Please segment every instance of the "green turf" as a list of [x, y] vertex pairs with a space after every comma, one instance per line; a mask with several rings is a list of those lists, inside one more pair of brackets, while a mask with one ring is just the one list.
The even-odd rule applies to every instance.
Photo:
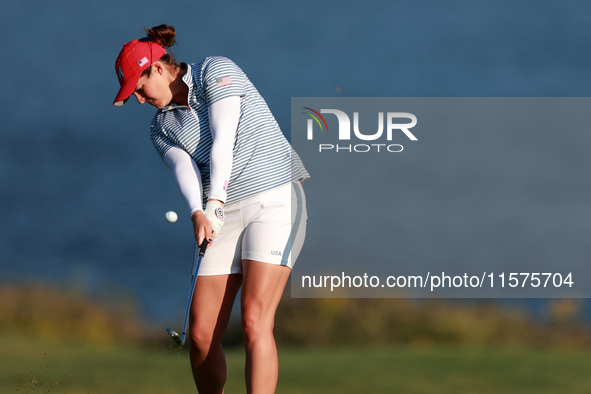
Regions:
[[[356, 393], [449, 393], [457, 394], [522, 393], [591, 393], [591, 353], [553, 350], [498, 350], [450, 348], [375, 347], [371, 348], [323, 349], [280, 349], [280, 380], [277, 393], [337, 393], [341, 394]], [[196, 392], [189, 369], [187, 353], [173, 347], [156, 350], [144, 350], [120, 348], [103, 349], [37, 340], [0, 334], [0, 393], [66, 393], [70, 394], [121, 393], [164, 394]], [[226, 388], [226, 394], [245, 393], [243, 374], [243, 353], [239, 349], [228, 352], [229, 379]]]

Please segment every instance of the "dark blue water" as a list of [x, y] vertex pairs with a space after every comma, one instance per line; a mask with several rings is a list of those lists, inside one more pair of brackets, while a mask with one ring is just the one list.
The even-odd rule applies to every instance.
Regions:
[[[288, 3], [266, 2], [205, 2], [179, 1], [165, 5], [157, 1], [93, 2], [61, 1], [38, 3], [1, 1], [0, 19], [8, 35], [1, 43], [3, 76], [0, 80], [2, 123], [0, 130], [0, 281], [37, 280], [62, 283], [85, 288], [100, 295], [116, 292], [130, 293], [138, 299], [145, 315], [156, 320], [176, 319], [183, 313], [192, 253], [192, 237], [187, 213], [171, 176], [152, 147], [148, 137], [148, 125], [154, 109], [131, 102], [122, 109], [110, 105], [118, 88], [113, 64], [122, 43], [140, 37], [142, 28], [168, 22], [177, 28], [179, 45], [173, 51], [181, 61], [193, 62], [211, 54], [228, 56], [241, 66], [266, 99], [288, 137], [290, 133], [290, 97], [348, 97], [513, 96], [588, 96], [591, 89], [590, 67], [591, 63], [591, 4], [579, 0], [563, 3], [552, 1], [371, 1], [304, 1]], [[170, 209], [181, 214], [177, 224], [166, 224], [163, 214]], [[565, 162], [572, 158], [572, 152], [563, 151]], [[317, 208], [317, 220], [331, 220], [320, 216], [323, 209]], [[322, 251], [307, 249], [309, 255]]]

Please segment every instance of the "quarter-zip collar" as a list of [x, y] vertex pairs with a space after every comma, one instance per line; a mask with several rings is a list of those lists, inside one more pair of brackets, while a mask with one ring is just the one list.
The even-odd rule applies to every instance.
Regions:
[[[190, 104], [190, 99], [193, 92], [193, 83], [192, 69], [189, 63], [186, 63], [187, 69], [185, 74], [182, 78], [183, 82], [188, 86], [188, 92], [187, 101], [189, 104], [189, 109], [191, 109]], [[187, 108], [183, 105], [179, 105], [175, 103], [172, 103], [167, 106], [161, 109], [160, 111], [165, 112], [177, 108]]]

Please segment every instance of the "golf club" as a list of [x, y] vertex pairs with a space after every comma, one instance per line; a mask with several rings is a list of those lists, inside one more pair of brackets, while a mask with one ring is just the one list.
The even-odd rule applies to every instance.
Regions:
[[179, 337], [179, 334], [169, 328], [166, 329], [172, 338], [179, 346], [183, 346], [185, 342], [188, 319], [192, 300], [199, 269], [200, 265], [205, 253], [208, 243], [207, 239], [204, 239], [200, 247], [199, 255], [195, 269], [193, 273], [191, 286], [186, 311], [183, 327], [182, 333]]

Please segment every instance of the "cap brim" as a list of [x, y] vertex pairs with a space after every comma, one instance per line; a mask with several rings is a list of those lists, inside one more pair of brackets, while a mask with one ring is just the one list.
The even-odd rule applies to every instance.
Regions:
[[139, 75], [136, 79], [134, 75], [131, 79], [124, 83], [124, 84], [120, 89], [116, 96], [116, 97], [113, 103], [116, 106], [121, 106], [125, 104], [134, 91], [136, 87], [139, 80]]
[[125, 104], [128, 100], [129, 99], [125, 99], [120, 101], [115, 101], [113, 104], [116, 106], [121, 106]]

